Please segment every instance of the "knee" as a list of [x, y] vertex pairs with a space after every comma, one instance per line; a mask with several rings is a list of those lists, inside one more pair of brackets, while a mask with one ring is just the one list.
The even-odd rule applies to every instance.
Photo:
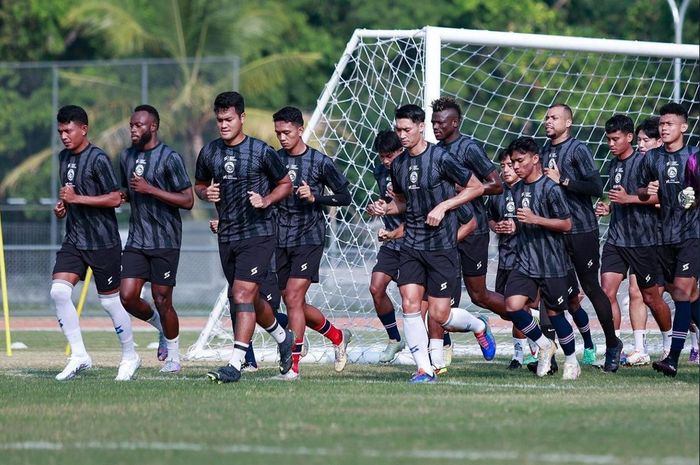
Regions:
[[372, 282], [369, 287], [369, 291], [373, 298], [375, 299], [380, 298], [384, 290], [383, 290], [381, 286], [376, 284], [377, 283]]
[[233, 298], [234, 302], [239, 303], [249, 303], [254, 302], [255, 298], [255, 293], [247, 289], [237, 289], [239, 290], [234, 290], [233, 294]]
[[170, 299], [167, 295], [159, 294], [153, 294], [154, 303], [159, 312], [168, 311], [170, 306]]
[[468, 293], [473, 303], [479, 306], [484, 306], [487, 297], [485, 288], [481, 288], [473, 289], [468, 288]]
[[72, 297], [72, 293], [73, 287], [66, 283], [60, 282], [53, 282], [50, 291], [50, 296], [53, 301], [57, 303], [61, 303], [68, 302]]
[[136, 306], [141, 296], [133, 292], [127, 291], [120, 291], [120, 300], [122, 305], [126, 308], [132, 308]]

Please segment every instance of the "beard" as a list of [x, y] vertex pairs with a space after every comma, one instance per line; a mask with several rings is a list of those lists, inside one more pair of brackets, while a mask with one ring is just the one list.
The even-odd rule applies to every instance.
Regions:
[[132, 143], [132, 147], [136, 149], [141, 151], [152, 139], [152, 134], [151, 132], [147, 132], [142, 135], [138, 142], [136, 142]]

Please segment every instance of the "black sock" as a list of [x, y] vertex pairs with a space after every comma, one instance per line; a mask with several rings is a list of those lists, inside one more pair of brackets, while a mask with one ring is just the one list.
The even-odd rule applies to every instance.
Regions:
[[570, 313], [583, 339], [584, 343], [584, 347], [587, 349], [592, 349], [594, 346], [590, 330], [589, 323], [589, 318], [586, 312], [583, 308], [579, 307], [577, 309], [570, 312]]

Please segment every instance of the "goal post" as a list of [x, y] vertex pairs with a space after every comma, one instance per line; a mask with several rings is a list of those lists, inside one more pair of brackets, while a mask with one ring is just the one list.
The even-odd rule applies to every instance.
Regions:
[[[377, 131], [392, 128], [395, 107], [412, 102], [424, 108], [427, 115], [426, 138], [434, 140], [430, 125], [431, 101], [442, 95], [454, 96], [463, 108], [461, 131], [482, 143], [491, 160], [513, 139], [527, 134], [544, 143], [543, 118], [547, 108], [554, 102], [568, 103], [574, 114], [573, 136], [588, 144], [599, 167], [603, 168], [609, 157], [603, 125], [615, 113], [625, 113], [638, 124], [658, 111], [659, 106], [677, 98], [689, 111], [688, 143], [698, 145], [700, 59], [697, 45], [676, 44], [427, 27], [413, 30], [355, 30], [320, 97], [304, 132], [304, 141], [330, 155], [351, 183], [352, 205], [331, 210], [328, 216], [327, 248], [322, 259], [319, 284], [310, 287], [308, 299], [340, 327], [348, 327], [355, 335], [349, 353], [351, 361], [375, 361], [386, 342], [386, 335], [374, 312], [368, 285], [379, 245], [375, 236], [382, 223], [365, 215], [366, 204], [377, 196], [372, 171], [377, 159], [371, 148]], [[320, 352], [309, 360], [332, 360], [332, 346], [309, 330], [312, 349]], [[487, 286], [492, 289], [496, 268], [496, 239], [491, 237]], [[471, 336], [454, 336], [457, 352], [479, 352]], [[400, 301], [394, 284], [389, 289], [400, 322]], [[256, 337], [255, 348], [271, 349], [268, 336]], [[476, 312], [491, 313], [472, 306], [465, 291], [460, 305]], [[509, 326], [491, 318], [497, 333], [509, 334]], [[595, 313], [587, 299], [583, 306], [595, 321]], [[605, 237], [607, 224], [601, 220], [601, 238]]]

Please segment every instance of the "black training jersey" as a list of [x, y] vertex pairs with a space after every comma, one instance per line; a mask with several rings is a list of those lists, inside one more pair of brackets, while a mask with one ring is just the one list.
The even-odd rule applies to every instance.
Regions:
[[[373, 171], [374, 177], [377, 183], [379, 193], [381, 198], [388, 203], [392, 200], [388, 192], [393, 190], [390, 171], [383, 166], [385, 165], [381, 164], [376, 165]], [[382, 217], [384, 228], [389, 231], [397, 229], [405, 220], [404, 215], [386, 215]], [[403, 236], [402, 238], [384, 242], [381, 244], [392, 250], [400, 250], [401, 245], [403, 242]]]
[[[458, 222], [460, 226], [468, 223], [475, 218], [474, 208], [471, 201], [468, 204], [462, 205], [455, 210]], [[475, 235], [475, 232], [470, 233]]]
[[[543, 147], [543, 167], [552, 168], [556, 165], [561, 174], [561, 180], [568, 179], [575, 181], [580, 181], [597, 171], [591, 151], [584, 143], [572, 137], [561, 143], [554, 145], [548, 140]], [[598, 230], [598, 224], [594, 209], [592, 200], [590, 195], [576, 193], [564, 188], [563, 190], [572, 214], [572, 228], [570, 233], [584, 233]]]
[[661, 245], [677, 244], [689, 239], [700, 238], [700, 220], [699, 209], [696, 207], [684, 209], [679, 200], [680, 193], [686, 186], [686, 165], [691, 153], [699, 149], [685, 146], [680, 150], [670, 153], [663, 147], [650, 150], [644, 157], [642, 162], [637, 187], [645, 187], [652, 181], [659, 181], [659, 190], [661, 233]]
[[[469, 169], [482, 183], [496, 168], [488, 157], [483, 149], [477, 142], [461, 133], [460, 137], [451, 143], [447, 144], [440, 142], [438, 145], [444, 148], [457, 158], [458, 162]], [[484, 234], [489, 233], [487, 213], [485, 203], [487, 197], [483, 196], [475, 199], [471, 202], [476, 218], [478, 225], [473, 235]]]
[[[540, 226], [518, 222], [516, 235], [517, 245], [516, 252], [515, 269], [530, 277], [539, 278], [564, 277], [571, 267], [565, 246], [563, 234], [546, 229]], [[543, 176], [536, 181], [529, 184], [522, 181], [516, 184], [512, 190], [516, 208], [530, 208], [536, 215], [548, 218], [565, 219], [571, 217], [569, 206], [561, 189], [557, 184], [546, 176]]]
[[222, 139], [216, 139], [203, 147], [197, 158], [195, 179], [199, 182], [213, 182], [220, 183], [220, 200], [216, 205], [220, 223], [218, 237], [220, 242], [229, 242], [258, 237], [275, 236], [275, 230], [271, 208], [261, 209], [255, 208], [250, 204], [248, 192], [254, 192], [264, 196], [269, 194], [271, 184], [275, 184], [287, 175], [287, 171], [275, 150], [261, 140], [248, 136], [236, 146], [227, 146]]
[[305, 152], [296, 156], [289, 155], [286, 150], [281, 149], [277, 152], [281, 161], [285, 165], [293, 185], [293, 190], [292, 194], [277, 204], [278, 247], [292, 247], [304, 245], [324, 245], [326, 222], [324, 216], [323, 205], [317, 202], [312, 203], [298, 198], [296, 194], [298, 188], [305, 182], [316, 197], [324, 194], [326, 187], [335, 193], [347, 190], [348, 182], [344, 175], [338, 171], [330, 157], [308, 146]]
[[[610, 202], [611, 212], [611, 217], [608, 229], [607, 243], [621, 247], [642, 247], [655, 246], [657, 242], [657, 213], [654, 205], [627, 204], [623, 205]], [[623, 187], [628, 194], [633, 195], [637, 194], [639, 172], [645, 156], [636, 151], [633, 155], [624, 160], [613, 158], [610, 163], [608, 174], [608, 185], [610, 189], [619, 186]]]
[[[489, 218], [496, 222], [511, 219], [517, 222], [515, 201], [513, 195], [512, 189], [504, 181], [503, 186], [503, 192], [496, 196], [491, 196], [488, 207]], [[499, 242], [499, 255], [498, 268], [507, 270], [511, 270], [515, 267], [516, 251], [517, 244], [516, 235], [508, 234], [498, 234]]]
[[129, 180], [135, 175], [142, 177], [151, 185], [168, 192], [180, 192], [192, 186], [186, 171], [183, 159], [178, 153], [163, 143], [147, 151], [140, 151], [133, 147], [124, 150], [120, 156], [120, 169], [123, 188], [128, 189], [131, 208], [128, 237], [126, 246], [141, 249], [181, 248], [182, 225], [179, 208], [168, 204], [150, 195], [135, 192], [129, 188]]
[[[119, 190], [119, 184], [115, 175], [111, 160], [100, 148], [91, 144], [78, 154], [74, 154], [69, 149], [62, 150], [58, 156], [62, 186], [72, 185], [76, 194], [94, 197], [111, 193]], [[66, 204], [66, 233], [65, 242], [69, 242], [80, 250], [89, 250], [108, 249], [121, 244], [114, 208], [92, 207], [85, 205]]]
[[429, 142], [426, 150], [417, 156], [411, 156], [407, 150], [393, 161], [390, 170], [394, 192], [405, 196], [406, 200], [404, 246], [418, 250], [444, 250], [456, 247], [457, 218], [454, 210], [448, 211], [439, 225], [434, 227], [425, 223], [428, 213], [441, 202], [455, 196], [455, 184], [466, 185], [472, 175], [470, 170], [457, 162], [455, 158], [443, 149]]

